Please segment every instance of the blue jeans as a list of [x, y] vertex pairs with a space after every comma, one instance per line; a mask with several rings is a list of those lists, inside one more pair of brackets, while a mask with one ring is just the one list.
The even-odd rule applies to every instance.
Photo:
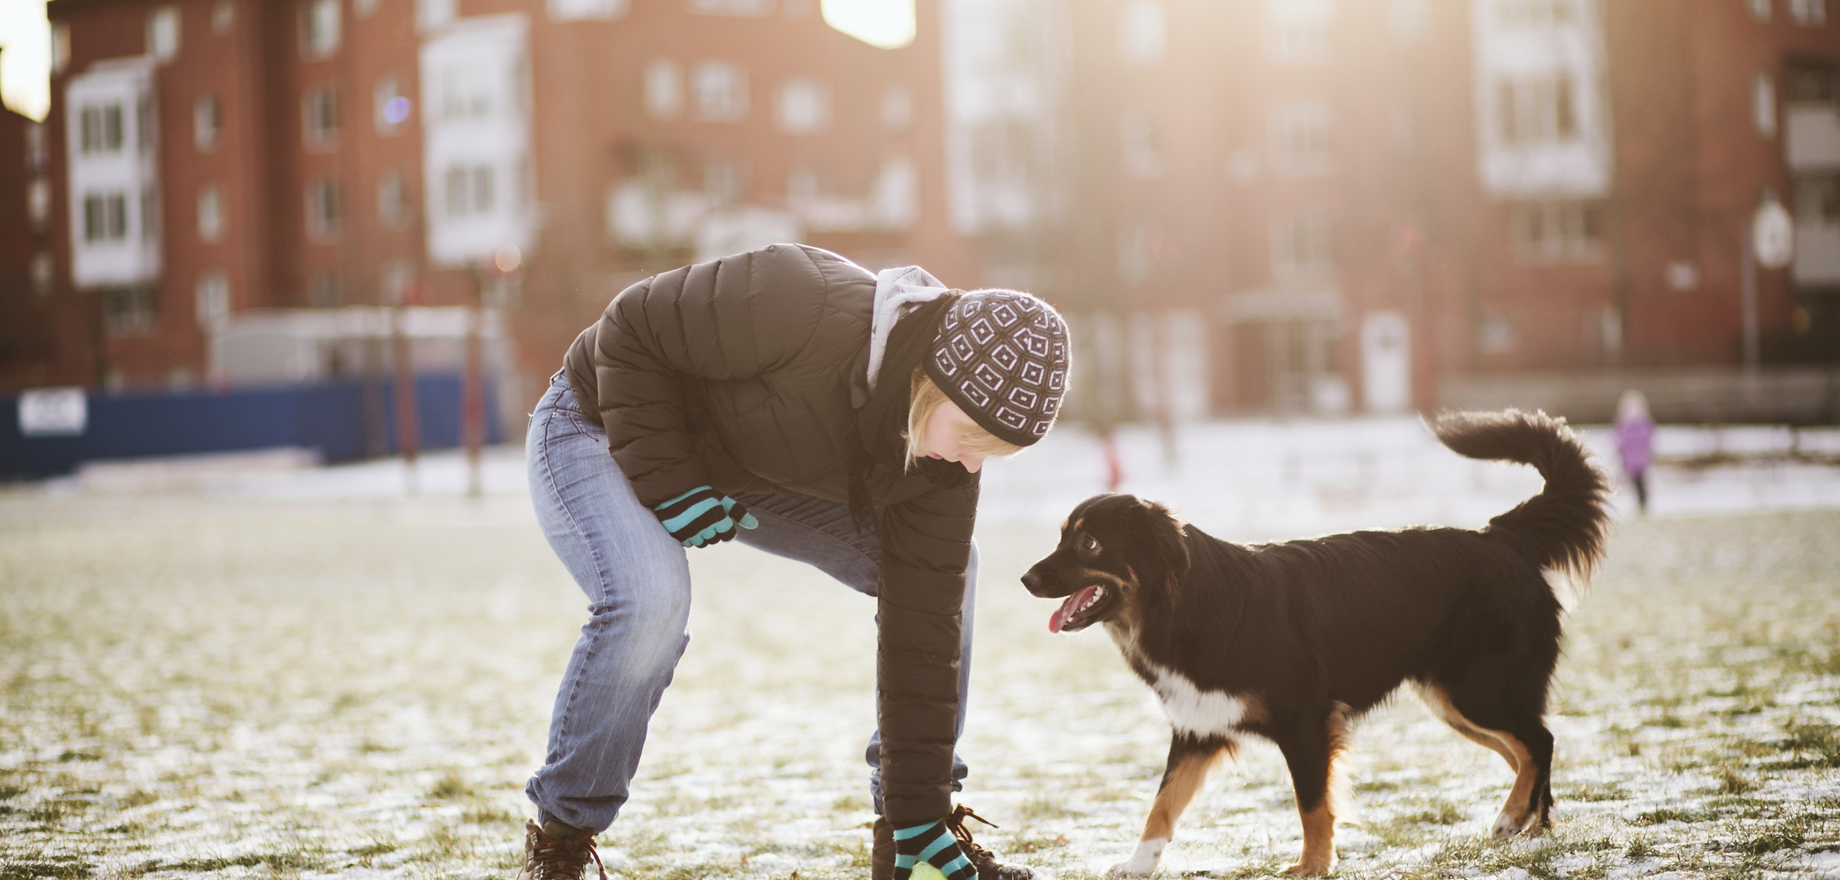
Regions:
[[[543, 822], [551, 818], [598, 833], [609, 827], [626, 801], [652, 716], [686, 646], [691, 587], [687, 553], [640, 501], [610, 453], [602, 426], [582, 413], [565, 378], [557, 374], [533, 414], [526, 442], [529, 485], [539, 523], [550, 545], [589, 600], [590, 616], [568, 662], [553, 710], [545, 762], [525, 787]], [[780, 556], [805, 561], [860, 593], [875, 596], [881, 555], [877, 535], [857, 532], [844, 504], [798, 494], [746, 494], [738, 497], [759, 520], [758, 529], [741, 531], [738, 541]], [[977, 553], [974, 543], [963, 607], [958, 726], [962, 734], [970, 666]], [[866, 749], [872, 802], [880, 815], [879, 731], [871, 735]], [[969, 770], [955, 755], [953, 766], [955, 791]]]

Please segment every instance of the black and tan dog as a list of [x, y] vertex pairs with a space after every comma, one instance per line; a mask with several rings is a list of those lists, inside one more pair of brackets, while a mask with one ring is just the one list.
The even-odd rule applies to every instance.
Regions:
[[1553, 736], [1542, 722], [1561, 637], [1561, 604], [1547, 575], [1570, 575], [1583, 584], [1602, 556], [1607, 482], [1564, 422], [1539, 414], [1512, 412], [1445, 414], [1431, 428], [1445, 445], [1466, 457], [1532, 464], [1546, 481], [1543, 491], [1476, 531], [1446, 528], [1359, 532], [1248, 548], [1212, 538], [1179, 519], [1165, 507], [1127, 495], [1101, 495], [1080, 503], [1064, 525], [1058, 549], [1029, 569], [1022, 581], [1035, 596], [1066, 599], [1050, 618], [1051, 631], [1075, 631], [1102, 622], [1133, 669], [1156, 693], [1174, 729], [1167, 766], [1135, 855], [1111, 870], [1114, 875], [1145, 875], [1154, 870], [1180, 816], [1213, 765], [1250, 734], [1278, 745], [1291, 774], [1304, 834], [1303, 857], [1289, 872], [1317, 876], [1333, 869], [1338, 756], [1346, 749], [1349, 721], [1410, 682], [1433, 712], [1463, 736], [1502, 755], [1517, 776], [1493, 830], [1494, 836], [1535, 835], [1550, 825]]

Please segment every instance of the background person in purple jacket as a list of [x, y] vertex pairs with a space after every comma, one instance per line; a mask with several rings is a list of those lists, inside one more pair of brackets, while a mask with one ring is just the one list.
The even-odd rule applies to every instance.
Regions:
[[1624, 471], [1635, 487], [1640, 512], [1646, 514], [1648, 501], [1647, 471], [1651, 462], [1655, 426], [1644, 395], [1638, 390], [1628, 389], [1619, 398], [1614, 427], [1618, 451]]

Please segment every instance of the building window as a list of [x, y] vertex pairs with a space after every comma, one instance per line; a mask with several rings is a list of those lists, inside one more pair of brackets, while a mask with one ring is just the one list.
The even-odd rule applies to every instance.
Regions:
[[199, 191], [197, 202], [197, 227], [200, 240], [209, 243], [220, 241], [224, 229], [225, 221], [223, 203], [220, 189], [214, 185], [205, 187]]
[[395, 134], [411, 114], [412, 107], [410, 99], [403, 93], [401, 81], [395, 77], [385, 77], [378, 82], [374, 90], [374, 113], [376, 130], [381, 134]]
[[216, 148], [222, 129], [222, 118], [221, 103], [217, 95], [209, 94], [200, 97], [195, 101], [193, 118], [194, 126], [194, 139], [196, 148], [201, 151], [210, 151]]
[[196, 316], [199, 323], [207, 326], [219, 322], [230, 314], [230, 290], [228, 278], [223, 271], [213, 270], [200, 275], [195, 286]]
[[314, 238], [323, 239], [329, 237], [338, 231], [342, 218], [342, 207], [338, 187], [334, 181], [323, 179], [311, 182], [306, 189], [306, 216], [308, 232]]
[[442, 27], [457, 19], [457, 0], [414, 0], [418, 28], [425, 31]]
[[1331, 0], [1266, 0], [1268, 54], [1273, 60], [1283, 63], [1318, 63], [1328, 59], [1328, 31], [1332, 13]]
[[335, 308], [341, 304], [341, 287], [337, 273], [327, 268], [315, 272], [309, 281], [309, 305], [318, 308]]
[[1773, 0], [1746, 0], [1746, 4], [1753, 18], [1759, 22], [1768, 22], [1771, 18]]
[[154, 121], [153, 110], [150, 97], [143, 96], [136, 103], [136, 138], [138, 150], [143, 154], [152, 152], [154, 144]]
[[492, 82], [487, 71], [472, 67], [453, 66], [445, 69], [442, 74], [441, 107], [442, 119], [451, 121], [488, 118], [493, 112]]
[[1163, 176], [1167, 169], [1160, 129], [1156, 118], [1148, 111], [1139, 110], [1127, 112], [1121, 119], [1121, 138], [1123, 170], [1130, 176], [1140, 178], [1157, 178]]
[[746, 73], [739, 65], [727, 62], [711, 61], [697, 64], [691, 76], [697, 116], [704, 121], [734, 122], [745, 118], [748, 107]]
[[35, 294], [40, 297], [49, 296], [52, 291], [54, 280], [54, 259], [50, 252], [42, 251], [34, 255], [31, 266], [31, 275]]
[[1280, 218], [1272, 222], [1271, 255], [1273, 280], [1279, 283], [1290, 283], [1325, 279], [1333, 275], [1334, 269], [1331, 228], [1328, 218], [1317, 215], [1306, 215]]
[[1156, 65], [1162, 61], [1167, 45], [1167, 29], [1165, 11], [1159, 0], [1129, 0], [1120, 10], [1118, 39], [1120, 59], [1130, 65], [1144, 67]]
[[1569, 24], [1573, 14], [1572, 0], [1496, 0], [1496, 19], [1501, 25], [1509, 27], [1549, 27], [1555, 25]]
[[764, 16], [771, 12], [774, 4], [773, 0], [687, 0], [686, 4], [689, 11], [703, 14], [745, 16]]
[[1840, 175], [1823, 174], [1798, 177], [1794, 183], [1794, 196], [1795, 218], [1798, 229], [1810, 229], [1826, 227], [1840, 227]]
[[54, 22], [51, 26], [50, 65], [52, 74], [61, 74], [67, 69], [71, 55], [71, 43], [70, 28], [67, 22]]
[[234, 22], [234, 7], [231, 0], [218, 0], [213, 9], [211, 22], [214, 33], [221, 35], [228, 33]]
[[317, 147], [329, 146], [336, 138], [338, 133], [338, 110], [336, 93], [331, 86], [310, 90], [303, 100], [303, 137], [307, 145]]
[[492, 213], [495, 203], [495, 175], [491, 165], [452, 166], [446, 169], [444, 176], [445, 204], [446, 216], [457, 219]]
[[399, 306], [409, 304], [413, 297], [411, 292], [415, 284], [416, 268], [412, 262], [398, 259], [386, 262], [382, 271], [380, 304], [387, 306]]
[[45, 128], [44, 123], [28, 122], [25, 129], [26, 145], [26, 168], [29, 173], [37, 174], [45, 172], [49, 158]]
[[1279, 172], [1292, 175], [1310, 175], [1326, 173], [1332, 169], [1333, 160], [1330, 130], [1330, 111], [1325, 105], [1317, 103], [1298, 103], [1276, 107], [1272, 114], [1272, 129], [1274, 165]]
[[796, 77], [785, 81], [779, 90], [776, 118], [781, 129], [792, 134], [807, 134], [821, 131], [828, 125], [830, 116], [829, 90], [822, 84], [808, 78]]
[[549, 18], [554, 21], [593, 20], [614, 20], [624, 15], [628, 6], [628, 0], [548, 0], [547, 9]]
[[127, 238], [127, 210], [126, 195], [120, 192], [87, 194], [83, 200], [83, 218], [84, 240], [89, 243], [104, 243], [122, 241]]
[[310, 0], [301, 7], [301, 45], [303, 54], [310, 59], [322, 59], [330, 56], [338, 50], [340, 42], [341, 15], [340, 0]]
[[703, 188], [705, 197], [712, 206], [724, 206], [736, 203], [743, 198], [745, 187], [745, 169], [741, 162], [729, 159], [711, 159], [703, 165]]
[[1527, 203], [1515, 206], [1512, 219], [1512, 231], [1516, 253], [1523, 262], [1533, 263], [1575, 262], [1596, 259], [1602, 252], [1604, 230], [1603, 209], [1598, 203], [1573, 201]]
[[406, 228], [409, 220], [411, 208], [403, 175], [398, 170], [392, 169], [379, 176], [377, 188], [377, 205], [379, 221], [387, 228], [396, 229]]
[[124, 144], [123, 117], [122, 106], [118, 103], [102, 105], [86, 105], [81, 109], [79, 121], [81, 153], [87, 154], [119, 152]]
[[884, 130], [891, 133], [905, 132], [911, 126], [913, 118], [913, 105], [910, 92], [904, 85], [892, 84], [884, 88], [881, 104], [881, 119]]
[[1785, 100], [1791, 104], [1833, 107], [1836, 102], [1836, 72], [1833, 65], [1807, 62], [1790, 62], [1785, 69]]
[[155, 9], [148, 15], [146, 27], [146, 52], [159, 62], [169, 61], [177, 54], [180, 42], [180, 20], [178, 7], [166, 6]]
[[1826, 0], [1787, 0], [1787, 4], [1789, 15], [1792, 21], [1799, 25], [1808, 26], [1818, 26], [1826, 24]]
[[1754, 75], [1752, 87], [1753, 123], [1757, 132], [1767, 138], [1774, 137], [1777, 129], [1777, 113], [1774, 82], [1766, 72], [1759, 72]]
[[1497, 99], [1498, 129], [1502, 142], [1509, 146], [1525, 146], [1570, 141], [1579, 136], [1579, 129], [1573, 80], [1568, 72], [1549, 75], [1501, 79], [1497, 84]]
[[103, 298], [104, 324], [106, 332], [113, 336], [143, 336], [151, 334], [157, 315], [157, 297], [155, 289], [144, 287], [131, 289], [106, 291]]
[[157, 242], [161, 228], [160, 219], [160, 207], [157, 189], [150, 185], [140, 192], [140, 214], [142, 238], [144, 242]]
[[27, 189], [27, 201], [28, 215], [34, 231], [42, 233], [48, 228], [51, 211], [52, 194], [50, 180], [39, 178], [31, 181]]
[[644, 105], [648, 114], [658, 119], [673, 119], [682, 111], [683, 99], [682, 71], [676, 62], [666, 59], [655, 59], [646, 65], [643, 75]]
[[370, 17], [375, 12], [379, 5], [380, 0], [353, 0], [353, 7], [354, 13], [358, 18], [362, 19]]

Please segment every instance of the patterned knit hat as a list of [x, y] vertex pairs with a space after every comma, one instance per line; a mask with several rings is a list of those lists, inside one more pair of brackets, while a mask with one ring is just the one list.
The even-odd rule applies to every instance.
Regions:
[[1056, 419], [1067, 382], [1070, 364], [1067, 325], [1053, 307], [1028, 293], [995, 289], [969, 292], [957, 298], [941, 316], [934, 350], [923, 366], [936, 385], [974, 421], [1001, 440], [1021, 446], [1032, 445], [1045, 435]]

